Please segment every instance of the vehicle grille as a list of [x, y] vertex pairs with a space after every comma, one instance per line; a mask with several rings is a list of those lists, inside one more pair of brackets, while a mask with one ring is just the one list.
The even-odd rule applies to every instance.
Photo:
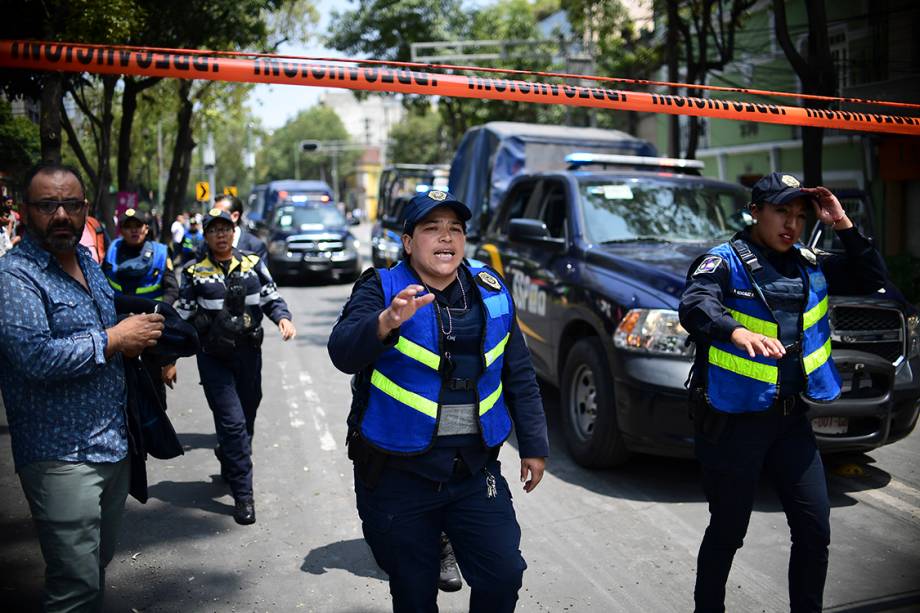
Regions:
[[832, 334], [832, 347], [861, 351], [873, 354], [895, 363], [904, 355], [904, 325], [901, 313], [895, 309], [883, 307], [856, 305], [833, 305], [829, 317]]
[[308, 256], [318, 256], [327, 253], [341, 252], [344, 251], [344, 242], [340, 240], [299, 240], [288, 242], [288, 251], [295, 252]]

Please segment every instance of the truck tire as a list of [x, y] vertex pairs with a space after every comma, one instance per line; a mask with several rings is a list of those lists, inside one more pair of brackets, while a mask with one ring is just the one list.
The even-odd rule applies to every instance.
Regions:
[[628, 459], [629, 454], [616, 423], [616, 409], [614, 400], [613, 385], [605, 352], [600, 340], [594, 336], [580, 340], [573, 346], [566, 359], [560, 387], [560, 404], [565, 437], [568, 449], [576, 463], [587, 468], [606, 468], [621, 465]]

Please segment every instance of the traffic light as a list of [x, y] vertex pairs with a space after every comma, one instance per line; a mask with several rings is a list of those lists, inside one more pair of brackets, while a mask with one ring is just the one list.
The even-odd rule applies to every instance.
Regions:
[[300, 142], [301, 151], [307, 152], [308, 151], [317, 151], [320, 147], [320, 142], [313, 140], [305, 140]]

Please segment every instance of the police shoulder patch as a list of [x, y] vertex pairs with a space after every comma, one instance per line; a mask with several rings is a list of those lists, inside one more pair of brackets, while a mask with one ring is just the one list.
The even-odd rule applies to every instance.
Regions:
[[707, 255], [701, 262], [691, 276], [695, 276], [701, 274], [711, 273], [718, 269], [718, 267], [722, 264], [723, 260], [720, 256], [714, 255]]
[[493, 290], [497, 291], [501, 289], [501, 285], [497, 279], [492, 275], [484, 271], [482, 271], [477, 274], [476, 280], [482, 285]]

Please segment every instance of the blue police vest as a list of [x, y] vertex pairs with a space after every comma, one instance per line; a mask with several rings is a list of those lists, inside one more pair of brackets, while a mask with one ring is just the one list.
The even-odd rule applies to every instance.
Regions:
[[148, 241], [143, 245], [139, 256], [126, 261], [120, 265], [116, 262], [118, 249], [123, 239], [119, 238], [112, 242], [107, 253], [103, 270], [109, 283], [114, 290], [120, 294], [126, 294], [126, 287], [118, 277], [119, 268], [135, 260], [140, 260], [139, 265], [145, 260], [147, 265], [142, 277], [134, 288], [134, 284], [127, 289], [135, 295], [155, 300], [162, 300], [164, 294], [163, 275], [168, 273], [166, 264], [168, 253], [166, 246], [157, 242]]
[[[712, 341], [708, 352], [707, 394], [711, 405], [718, 410], [731, 413], [757, 412], [768, 409], [778, 396], [780, 386], [778, 360], [761, 356], [749, 357], [746, 351], [738, 349], [730, 342]], [[831, 357], [830, 328], [827, 313], [828, 304], [826, 280], [819, 266], [815, 264], [801, 265], [807, 299], [805, 309], [798, 321], [798, 335], [801, 345], [799, 359], [805, 378], [805, 396], [813, 401], [830, 402], [840, 395], [840, 379]], [[763, 299], [762, 289], [754, 283], [742, 259], [728, 242], [713, 248], [709, 253], [721, 257], [730, 270], [730, 291], [723, 301], [728, 313], [739, 323], [752, 332], [773, 338], [780, 338], [777, 318]], [[766, 261], [760, 261], [760, 266], [770, 266]]]
[[[406, 455], [422, 453], [430, 448], [435, 439], [440, 412], [442, 387], [439, 317], [433, 304], [429, 304], [416, 312], [415, 316], [402, 324], [397, 344], [383, 352], [375, 363], [371, 377], [368, 402], [359, 427], [363, 437], [372, 445], [385, 451]], [[503, 396], [501, 377], [505, 347], [509, 339], [514, 316], [510, 294], [503, 282], [477, 262], [468, 268], [475, 279], [482, 272], [495, 282], [496, 289], [488, 288], [479, 283], [475, 283], [485, 316], [485, 327], [482, 340], [482, 373], [475, 384], [481, 437], [486, 447], [499, 446], [511, 433], [511, 420]], [[421, 283], [417, 277], [405, 263], [401, 262], [391, 269], [377, 269], [386, 305], [408, 285]]]

